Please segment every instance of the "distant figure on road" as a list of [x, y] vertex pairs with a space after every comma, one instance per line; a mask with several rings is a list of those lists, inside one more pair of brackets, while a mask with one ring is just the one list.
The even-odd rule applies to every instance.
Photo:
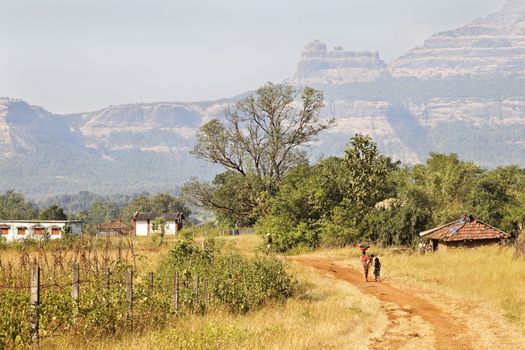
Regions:
[[271, 249], [271, 248], [273, 241], [271, 233], [267, 233], [267, 250], [270, 251]]
[[366, 253], [366, 250], [362, 250], [362, 253], [360, 257], [360, 260], [363, 267], [363, 271], [365, 280], [365, 282], [368, 282], [368, 278], [369, 266], [370, 261], [369, 257]]
[[374, 260], [374, 274], [375, 280], [376, 282], [380, 281], [380, 275], [381, 265], [380, 261], [378, 257], [377, 256]]

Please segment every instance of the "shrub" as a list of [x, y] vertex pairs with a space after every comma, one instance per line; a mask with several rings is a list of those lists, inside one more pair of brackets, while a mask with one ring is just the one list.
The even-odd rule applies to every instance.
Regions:
[[[133, 320], [129, 318], [127, 286], [127, 273], [133, 267], [120, 257], [112, 260], [103, 258], [104, 264], [110, 264], [109, 280], [89, 259], [89, 249], [95, 247], [94, 242], [80, 239], [70, 242], [77, 260], [64, 261], [67, 253], [52, 241], [44, 242], [37, 252], [41, 269], [40, 337], [44, 337], [66, 332], [86, 338], [116, 336], [131, 330], [135, 332], [163, 327], [189, 312], [200, 313], [219, 307], [238, 313], [244, 313], [270, 303], [284, 300], [295, 291], [295, 283], [287, 273], [284, 264], [274, 257], [258, 257], [250, 259], [234, 254], [220, 255], [219, 244], [212, 239], [205, 242], [203, 249], [187, 241], [178, 241], [164, 258], [152, 286], [147, 275], [141, 275], [135, 270], [133, 288]], [[26, 246], [20, 245], [19, 270], [14, 275], [11, 263], [0, 265], [0, 281], [13, 289], [0, 289], [0, 348], [24, 347], [29, 344], [29, 321], [31, 313], [28, 288], [31, 263], [37, 261], [35, 256], [30, 255]], [[79, 301], [77, 306], [71, 295], [71, 279], [69, 263], [79, 263], [81, 280]], [[195, 298], [195, 290], [192, 282], [196, 274], [208, 281], [208, 304], [201, 298], [203, 291], [202, 281], [198, 291], [199, 299]], [[173, 306], [173, 282], [174, 272], [179, 272], [179, 306], [176, 311]], [[54, 247], [49, 257], [45, 251]]]
[[[184, 283], [188, 283], [196, 273], [206, 278], [211, 282], [210, 291], [215, 304], [224, 306], [232, 312], [244, 313], [273, 301], [281, 301], [292, 295], [295, 287], [295, 283], [286, 271], [284, 263], [275, 257], [256, 257], [251, 259], [235, 254], [220, 255], [215, 251], [210, 250], [211, 245], [205, 245], [204, 249], [196, 246], [186, 241], [178, 241], [169, 252], [159, 272], [163, 276], [172, 276], [174, 271], [178, 271]], [[191, 298], [183, 295], [182, 302], [188, 306], [193, 307]]]
[[29, 330], [30, 326], [28, 321], [30, 313], [29, 300], [29, 293], [12, 290], [0, 290], [0, 349], [9, 348], [13, 348], [18, 345], [23, 345], [28, 343], [29, 337]]

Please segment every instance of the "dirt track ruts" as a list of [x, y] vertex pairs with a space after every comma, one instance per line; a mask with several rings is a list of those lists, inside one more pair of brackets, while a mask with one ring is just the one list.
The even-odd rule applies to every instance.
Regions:
[[[472, 349], [473, 347], [467, 336], [467, 326], [452, 315], [444, 312], [430, 302], [414, 295], [407, 291], [396, 288], [385, 282], [376, 283], [374, 282], [365, 283], [361, 272], [353, 268], [341, 266], [330, 261], [317, 258], [303, 257], [297, 257], [292, 260], [297, 262], [314, 268], [320, 271], [333, 274], [335, 278], [343, 280], [350, 283], [358, 288], [361, 292], [369, 294], [377, 298], [382, 302], [393, 303], [401, 307], [405, 311], [419, 316], [432, 327], [436, 349], [445, 349], [449, 350], [462, 349]], [[397, 348], [396, 344], [386, 344], [382, 343], [380, 347], [387, 348]]]

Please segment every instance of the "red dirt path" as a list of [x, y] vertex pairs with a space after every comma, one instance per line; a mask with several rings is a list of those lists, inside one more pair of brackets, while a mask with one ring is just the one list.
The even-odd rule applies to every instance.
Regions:
[[[365, 283], [362, 272], [352, 268], [337, 265], [327, 260], [317, 258], [303, 257], [298, 257], [293, 260], [303, 265], [309, 266], [323, 272], [333, 274], [336, 278], [350, 283], [358, 288], [361, 292], [369, 294], [377, 298], [383, 302], [397, 304], [404, 312], [419, 316], [432, 327], [435, 340], [436, 349], [459, 350], [472, 349], [473, 347], [467, 336], [467, 326], [451, 314], [445, 313], [439, 309], [432, 303], [403, 290], [394, 287], [385, 282], [376, 283], [372, 282]], [[378, 343], [378, 342], [371, 347], [376, 348], [396, 349], [402, 346], [399, 339], [389, 339], [387, 336]], [[385, 310], [389, 319], [391, 328], [395, 324], [397, 316]]]

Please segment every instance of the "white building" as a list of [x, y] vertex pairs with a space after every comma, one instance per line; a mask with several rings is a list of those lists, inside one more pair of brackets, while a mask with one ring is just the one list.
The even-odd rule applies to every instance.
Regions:
[[180, 212], [174, 213], [154, 214], [150, 213], [136, 212], [132, 218], [133, 230], [135, 236], [150, 236], [154, 230], [153, 225], [156, 218], [164, 218], [165, 222], [165, 235], [176, 235], [182, 228], [182, 222], [184, 218], [184, 214]]
[[82, 221], [50, 220], [0, 220], [0, 237], [8, 241], [17, 241], [27, 239], [44, 239], [47, 233], [50, 239], [57, 239], [62, 238], [64, 226], [69, 223], [72, 235], [80, 235], [82, 231]]

